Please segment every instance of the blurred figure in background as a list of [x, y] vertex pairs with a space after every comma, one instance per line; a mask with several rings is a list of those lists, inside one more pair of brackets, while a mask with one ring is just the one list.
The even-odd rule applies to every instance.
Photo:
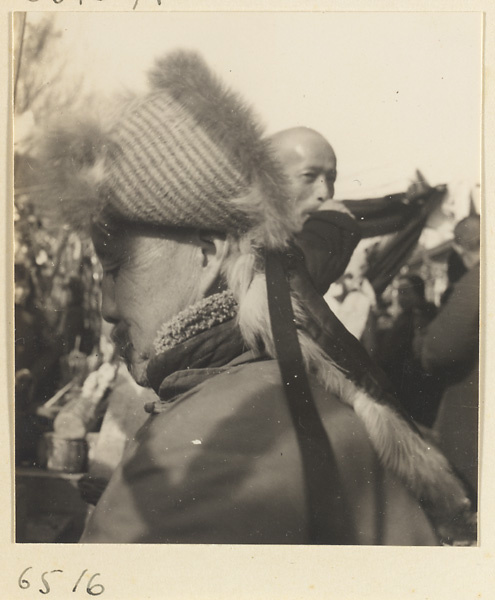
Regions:
[[435, 316], [437, 311], [436, 306], [425, 299], [425, 285], [423, 280], [419, 275], [410, 274], [399, 276], [398, 287], [398, 301], [401, 311], [389, 331], [385, 332], [381, 340], [377, 356], [378, 360], [394, 386], [406, 412], [417, 422], [430, 427], [434, 420], [441, 392], [438, 380], [424, 371], [418, 359], [414, 354], [413, 343], [415, 333], [428, 324]]
[[44, 336], [44, 316], [35, 303], [35, 291], [31, 276], [27, 267], [22, 264], [15, 264], [15, 361], [16, 375], [26, 380], [21, 371], [28, 371], [31, 382], [34, 375], [33, 371], [37, 372], [35, 363], [43, 353], [46, 344]]
[[18, 263], [15, 268], [15, 430], [16, 462], [35, 462], [37, 442], [41, 434], [46, 430], [47, 422], [35, 414], [36, 407], [46, 401], [55, 392], [58, 372], [58, 355], [47, 334], [44, 314], [35, 303], [35, 289], [29, 269], [24, 264]]
[[79, 278], [72, 276], [68, 280], [65, 286], [66, 298], [64, 311], [59, 325], [59, 329], [64, 355], [75, 349], [89, 354], [92, 349], [91, 343], [88, 345], [85, 339], [86, 336], [84, 300], [84, 287], [83, 283]]
[[72, 276], [64, 283], [65, 298], [63, 312], [57, 328], [57, 342], [60, 354], [61, 372], [60, 386], [65, 384], [79, 374], [79, 383], [81, 384], [89, 373], [87, 359], [95, 346], [92, 332], [87, 322], [87, 312], [85, 304], [85, 287], [83, 282], [79, 277]]
[[324, 296], [325, 301], [352, 335], [361, 342], [371, 356], [375, 344], [375, 326], [374, 309], [376, 305], [376, 295], [370, 283], [364, 275], [368, 265], [366, 253], [355, 252], [345, 273], [329, 290]]
[[465, 265], [463, 260], [459, 253], [453, 248], [450, 253], [447, 260], [447, 275], [448, 281], [447, 286], [440, 299], [440, 304], [443, 306], [449, 298], [456, 283], [468, 270]]
[[454, 248], [463, 261], [466, 272], [454, 285], [448, 298], [438, 315], [416, 338], [415, 348], [424, 368], [436, 376], [445, 378], [449, 383], [443, 395], [434, 428], [438, 434], [442, 448], [447, 456], [470, 485], [474, 494], [476, 494], [478, 477], [478, 397], [479, 375], [479, 287], [480, 265], [480, 215], [470, 215], [458, 223], [454, 231]]

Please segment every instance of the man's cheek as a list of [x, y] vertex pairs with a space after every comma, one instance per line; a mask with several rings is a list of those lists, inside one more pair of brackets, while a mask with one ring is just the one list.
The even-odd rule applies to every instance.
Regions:
[[301, 202], [305, 202], [311, 199], [314, 194], [313, 185], [308, 183], [307, 183], [303, 185], [302, 185], [300, 190], [299, 197], [299, 201]]

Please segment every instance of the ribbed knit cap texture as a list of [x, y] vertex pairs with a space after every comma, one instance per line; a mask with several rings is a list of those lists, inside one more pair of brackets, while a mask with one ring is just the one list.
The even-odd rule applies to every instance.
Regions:
[[191, 52], [177, 51], [158, 61], [150, 74], [151, 92], [129, 105], [110, 130], [105, 150], [105, 177], [100, 190], [106, 204], [127, 221], [152, 224], [156, 226], [206, 228], [242, 235], [247, 233], [254, 244], [269, 247], [283, 247], [297, 226], [289, 206], [285, 177], [255, 116], [238, 95], [224, 87], [198, 55]]
[[228, 231], [247, 228], [249, 224], [247, 217], [231, 203], [230, 199], [244, 196], [250, 189], [239, 171], [235, 169], [220, 146], [212, 141], [195, 119], [166, 93], [162, 92], [152, 94], [128, 112], [119, 121], [111, 135], [112, 141], [109, 148], [107, 168], [107, 185], [113, 193], [108, 197], [115, 210], [128, 220], [170, 226], [182, 226], [212, 228]]

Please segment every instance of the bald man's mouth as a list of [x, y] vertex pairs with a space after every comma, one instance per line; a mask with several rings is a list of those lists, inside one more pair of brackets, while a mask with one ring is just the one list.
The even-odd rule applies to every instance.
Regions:
[[315, 201], [317, 202], [314, 202], [310, 205], [305, 207], [301, 212], [301, 217], [304, 223], [310, 216], [319, 210], [321, 204], [319, 201]]

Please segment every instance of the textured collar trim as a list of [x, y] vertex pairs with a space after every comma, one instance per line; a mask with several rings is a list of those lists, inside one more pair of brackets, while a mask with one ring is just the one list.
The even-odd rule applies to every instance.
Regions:
[[158, 332], [154, 342], [154, 348], [157, 355], [176, 346], [205, 331], [234, 318], [237, 314], [238, 305], [232, 293], [228, 290], [207, 297], [182, 311], [170, 321], [164, 324]]
[[237, 323], [237, 304], [231, 292], [223, 292], [209, 297], [183, 311], [160, 329], [154, 344], [156, 353], [148, 364], [147, 375], [149, 384], [161, 398], [169, 401], [180, 392], [173, 383], [174, 379], [173, 375], [180, 371], [189, 374], [197, 370], [206, 373], [223, 367], [247, 351]]

